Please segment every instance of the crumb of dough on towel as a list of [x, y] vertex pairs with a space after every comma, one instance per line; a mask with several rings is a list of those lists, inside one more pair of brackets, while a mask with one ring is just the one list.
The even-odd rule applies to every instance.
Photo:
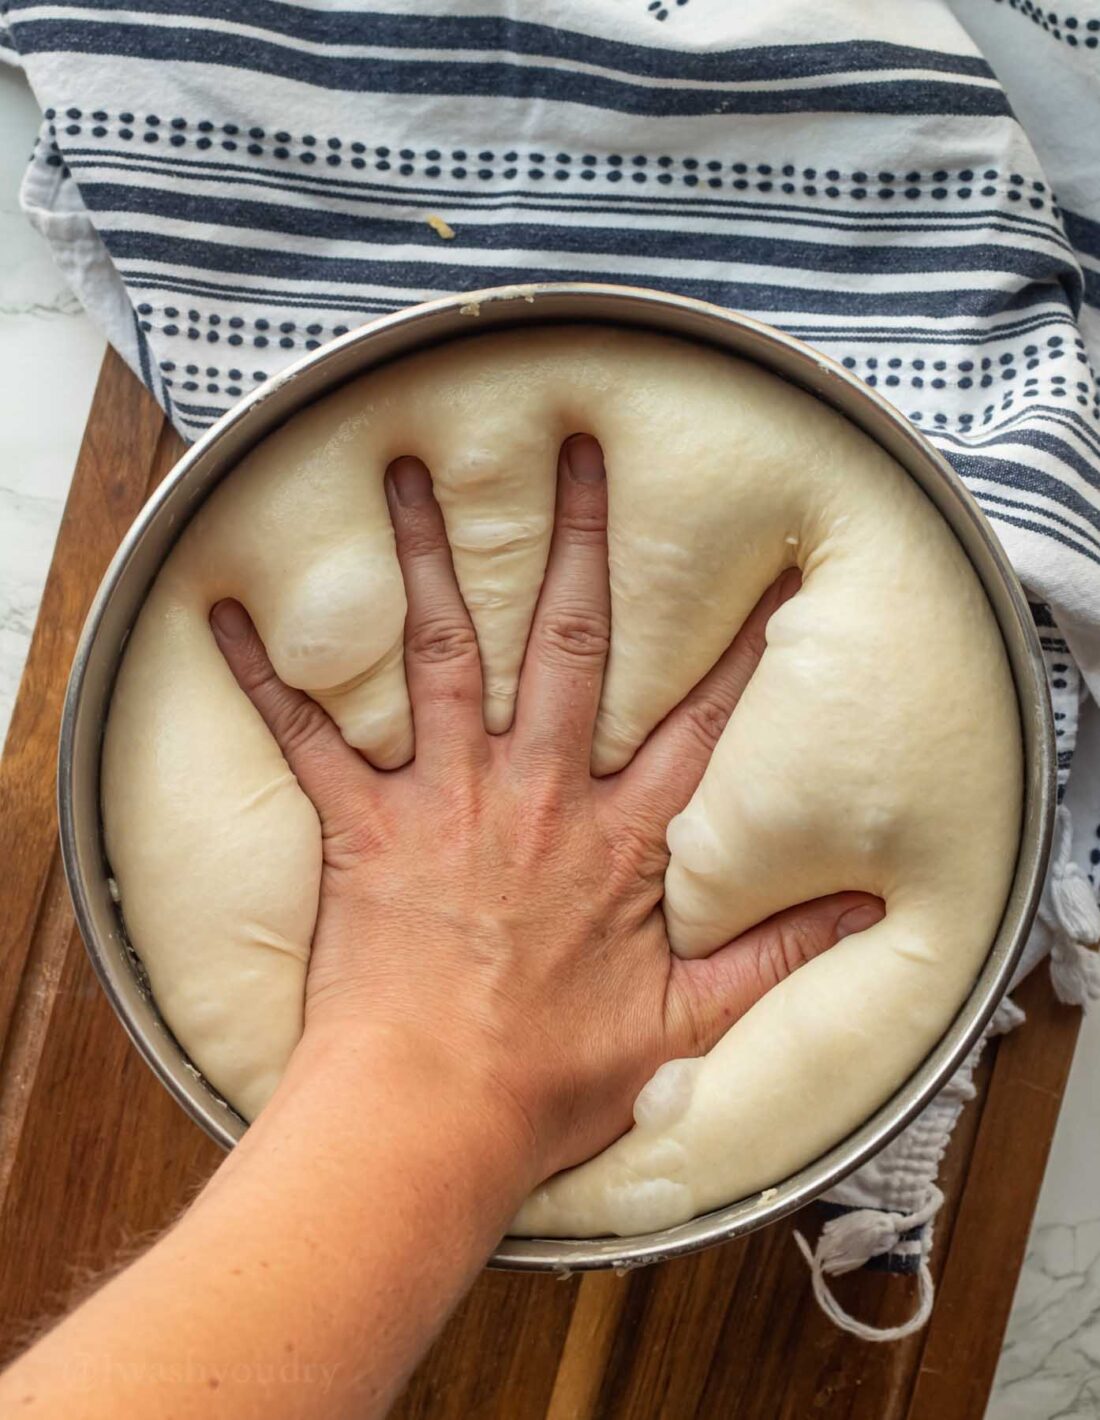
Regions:
[[454, 238], [455, 232], [453, 228], [441, 217], [434, 213], [428, 215], [425, 219], [427, 223], [439, 237], [445, 240], [450, 240]]

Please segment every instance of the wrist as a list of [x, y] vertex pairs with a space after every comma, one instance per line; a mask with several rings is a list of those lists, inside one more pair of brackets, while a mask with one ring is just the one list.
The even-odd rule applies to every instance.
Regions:
[[252, 1130], [281, 1128], [308, 1117], [319, 1144], [329, 1154], [336, 1150], [375, 1159], [380, 1136], [404, 1139], [414, 1155], [422, 1149], [425, 1168], [458, 1186], [466, 1180], [487, 1207], [499, 1199], [503, 1228], [529, 1191], [541, 1181], [539, 1142], [533, 1122], [480, 1054], [410, 1025], [324, 1018], [308, 1024], [276, 1092]]

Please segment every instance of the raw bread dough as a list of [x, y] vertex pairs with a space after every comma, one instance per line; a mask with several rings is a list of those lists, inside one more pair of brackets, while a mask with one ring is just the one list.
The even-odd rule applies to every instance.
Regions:
[[127, 649], [109, 716], [102, 769], [106, 841], [127, 927], [165, 1019], [205, 1077], [249, 1118], [272, 1092], [301, 1030], [303, 986], [317, 901], [321, 852], [317, 815], [214, 645], [207, 614], [218, 598], [237, 597], [250, 609], [280, 676], [315, 696], [354, 744], [382, 767], [403, 763], [413, 748], [402, 660], [404, 593], [381, 481], [396, 455], [417, 454], [431, 469], [485, 666], [487, 725], [505, 730], [552, 529], [558, 447], [568, 434], [587, 430], [601, 442], [608, 472], [613, 633], [594, 758], [596, 772], [614, 771], [717, 659], [767, 585], [789, 564], [802, 567], [803, 589], [770, 620], [767, 651], [689, 807], [670, 825], [665, 907], [673, 946], [681, 956], [700, 956], [781, 908], [841, 889], [864, 889], [886, 899], [886, 919], [801, 968], [738, 1021], [706, 1058], [665, 1064], [638, 1098], [635, 1128], [593, 1160], [549, 1181], [525, 1204], [515, 1230], [546, 1235], [628, 1234], [673, 1224], [778, 1181], [856, 1128], [920, 1062], [954, 1016], [990, 946], [1004, 906], [1020, 827], [1021, 757], [1017, 706], [1002, 641], [977, 577], [947, 526], [902, 468], [840, 414], [760, 368], [699, 345], [647, 333], [580, 325], [476, 336], [371, 372], [298, 414], [251, 453], [196, 514], [155, 581]]

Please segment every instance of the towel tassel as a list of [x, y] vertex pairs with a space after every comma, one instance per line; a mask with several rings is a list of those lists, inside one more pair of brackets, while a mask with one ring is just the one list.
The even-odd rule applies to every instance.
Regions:
[[1100, 912], [1094, 891], [1086, 875], [1072, 857], [1072, 819], [1068, 809], [1061, 805], [1057, 811], [1051, 868], [1039, 915], [1052, 934], [1051, 974], [1056, 996], [1065, 1003], [1087, 1008], [1090, 1002], [1100, 999], [1100, 954], [1096, 951], [1100, 938]]
[[843, 1309], [829, 1288], [826, 1277], [846, 1273], [862, 1267], [871, 1257], [890, 1252], [905, 1233], [930, 1223], [943, 1203], [943, 1193], [932, 1184], [928, 1203], [908, 1216], [875, 1209], [859, 1209], [827, 1221], [813, 1250], [800, 1232], [794, 1232], [794, 1239], [809, 1268], [815, 1299], [822, 1310], [837, 1327], [865, 1341], [881, 1343], [902, 1339], [920, 1330], [930, 1318], [934, 1300], [934, 1284], [928, 1263], [931, 1235], [930, 1227], [921, 1235], [921, 1257], [918, 1271], [919, 1301], [916, 1312], [906, 1321], [894, 1327], [876, 1328], [859, 1320]]

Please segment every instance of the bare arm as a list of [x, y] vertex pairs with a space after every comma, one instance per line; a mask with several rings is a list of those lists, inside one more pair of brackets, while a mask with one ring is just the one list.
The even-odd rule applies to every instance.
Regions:
[[633, 1097], [662, 1060], [704, 1052], [769, 987], [847, 932], [862, 930], [882, 915], [878, 900], [850, 892], [787, 911], [699, 962], [671, 955], [660, 910], [667, 821], [685, 805], [763, 649], [766, 618], [797, 580], [771, 588], [724, 658], [618, 776], [593, 781], [587, 767], [609, 636], [605, 486], [598, 446], [578, 437], [563, 449], [554, 545], [525, 660], [514, 728], [499, 738], [484, 733], [477, 642], [454, 578], [441, 516], [423, 466], [404, 459], [392, 468], [388, 491], [409, 602], [405, 658], [417, 740], [416, 760], [401, 772], [377, 773], [349, 748], [315, 702], [279, 683], [243, 609], [224, 603], [213, 616], [220, 646], [320, 813], [325, 860], [302, 1040], [272, 1101], [186, 1214], [157, 1244], [46, 1336], [0, 1379], [0, 1408], [28, 1416], [141, 1417], [369, 1417], [383, 1415], [531, 1188], [551, 1173], [585, 1159], [628, 1127]]

